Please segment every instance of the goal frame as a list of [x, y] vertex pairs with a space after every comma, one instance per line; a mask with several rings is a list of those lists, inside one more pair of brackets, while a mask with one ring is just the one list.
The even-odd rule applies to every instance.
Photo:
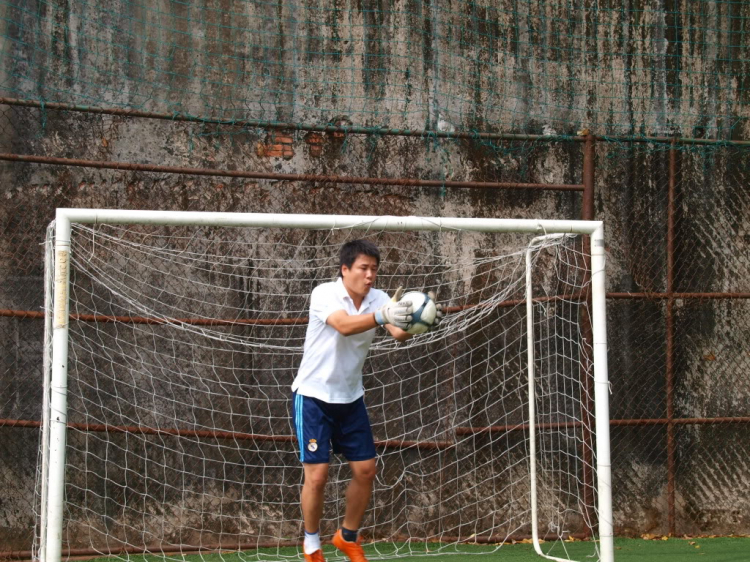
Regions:
[[[598, 525], [601, 562], [614, 562], [609, 423], [609, 389], [607, 361], [605, 266], [604, 226], [602, 221], [378, 216], [155, 211], [58, 208], [56, 212], [54, 252], [45, 256], [49, 272], [54, 266], [54, 277], [51, 281], [53, 300], [45, 303], [47, 311], [45, 337], [51, 340], [51, 359], [44, 364], [50, 373], [49, 392], [45, 383], [45, 395], [49, 401], [43, 414], [41, 494], [42, 498], [39, 557], [42, 562], [61, 562], [67, 417], [67, 393], [71, 224], [127, 224], [177, 226], [260, 227], [311, 229], [349, 229], [398, 231], [448, 231], [456, 229], [481, 232], [527, 233], [541, 238], [563, 234], [590, 235], [591, 263], [591, 287], [595, 413], [598, 508]], [[553, 560], [563, 560], [543, 554], [539, 546], [536, 518], [536, 496], [533, 379], [533, 319], [527, 314], [530, 401], [530, 470], [532, 502], [532, 538], [537, 554]], [[527, 310], [532, 298], [527, 268]]]

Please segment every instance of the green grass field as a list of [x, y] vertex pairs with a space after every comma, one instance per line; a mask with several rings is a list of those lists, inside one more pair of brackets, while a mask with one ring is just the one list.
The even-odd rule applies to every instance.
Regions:
[[[615, 561], [620, 562], [750, 562], [750, 538], [721, 537], [715, 538], [672, 539], [666, 540], [615, 539]], [[537, 562], [544, 559], [535, 554], [532, 545], [526, 544], [504, 545], [500, 550], [490, 546], [461, 545], [462, 553], [423, 554], [406, 557], [443, 562], [475, 562], [492, 559], [501, 562]], [[265, 556], [253, 551], [241, 555], [234, 553], [181, 556], [170, 555], [166, 560], [183, 560], [187, 562], [251, 562], [259, 560], [294, 560], [293, 556], [297, 551], [293, 547], [270, 552]], [[581, 562], [592, 561], [592, 544], [587, 542], [564, 543], [571, 559]], [[554, 545], [544, 544], [544, 549], [549, 555], [565, 558], [562, 544], [558, 543]], [[131, 562], [163, 562], [165, 558], [157, 556], [131, 556], [127, 558]], [[331, 545], [324, 548], [328, 561], [342, 560]], [[365, 545], [366, 553], [372, 557], [377, 556], [374, 545]], [[388, 545], [378, 544], [377, 551], [387, 553], [389, 549]], [[94, 562], [112, 562], [113, 557], [96, 558]]]

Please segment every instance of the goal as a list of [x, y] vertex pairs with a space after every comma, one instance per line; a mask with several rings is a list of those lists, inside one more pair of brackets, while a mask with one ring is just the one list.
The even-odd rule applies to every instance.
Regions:
[[[532, 542], [539, 555], [556, 560], [613, 560], [605, 310], [603, 226], [601, 222], [420, 217], [327, 216], [59, 209], [47, 239], [45, 398], [38, 476], [37, 559], [58, 562], [64, 556], [101, 554], [123, 559], [142, 552], [180, 561], [185, 554], [217, 553], [224, 560], [299, 560], [302, 528], [299, 498], [302, 475], [290, 421], [290, 387], [302, 354], [311, 289], [337, 276], [339, 247], [347, 240], [365, 237], [379, 246], [382, 260], [375, 285], [391, 294], [397, 287], [436, 292], [448, 314], [438, 330], [398, 343], [379, 329], [364, 369], [365, 397], [376, 441], [379, 471], [361, 532], [370, 559], [436, 554], [493, 550], [515, 541]], [[333, 458], [320, 533], [329, 539], [340, 523], [349, 473], [345, 459]], [[338, 560], [341, 554], [327, 546], [327, 559]]]

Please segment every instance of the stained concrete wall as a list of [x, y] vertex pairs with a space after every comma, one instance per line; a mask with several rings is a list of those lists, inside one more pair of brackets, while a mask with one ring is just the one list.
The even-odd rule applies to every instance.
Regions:
[[[165, 2], [148, 5], [120, 4], [103, 13], [91, 5], [62, 2], [4, 6], [0, 92], [9, 97], [186, 113], [207, 117], [324, 123], [338, 120], [358, 126], [541, 133], [552, 129], [568, 135], [585, 126], [600, 134], [678, 134], [747, 139], [747, 37], [741, 31], [750, 7], [741, 3], [694, 3], [685, 2], [629, 3], [610, 11], [561, 4], [394, 3], [374, 11], [364, 4], [283, 3], [277, 6], [208, 2], [193, 6]], [[0, 146], [4, 152], [184, 166], [379, 177], [580, 183], [582, 165], [581, 145], [571, 142], [517, 143], [375, 136], [323, 137], [321, 155], [315, 155], [303, 132], [292, 133], [288, 157], [268, 156], [269, 130], [188, 124], [1, 106]], [[42, 239], [57, 206], [264, 212], [291, 212], [554, 218], [579, 218], [582, 204], [577, 194], [260, 181], [4, 163], [0, 168], [4, 204], [0, 213], [4, 241], [0, 309], [37, 310], [42, 306]], [[685, 150], [680, 157], [676, 291], [748, 291], [748, 160], [745, 150]], [[666, 198], [668, 161], [663, 147], [600, 143], [597, 153], [597, 216], [607, 221], [609, 290], [661, 292], [666, 288]], [[678, 302], [676, 416], [748, 416], [750, 391], [745, 380], [750, 323], [745, 304]], [[743, 426], [694, 427], [678, 431], [677, 514], [680, 533], [748, 533], [750, 505], [744, 459], [750, 451]], [[615, 301], [609, 305], [612, 418], [665, 418], [665, 306], [662, 301]], [[616, 529], [627, 534], [667, 532], [666, 432], [663, 427], [613, 429]], [[13, 550], [30, 548], [36, 451], [34, 429], [1, 429], [0, 477], [8, 489], [0, 511], [0, 543]], [[42, 321], [2, 317], [4, 398], [0, 418], [39, 420]]]
[[750, 15], [747, 3], [705, 2], [698, 6], [688, 0], [626, 1], [605, 8], [590, 0], [576, 5], [556, 0], [545, 2], [423, 2], [408, 0], [372, 4], [365, 2], [310, 2], [256, 3], [213, 0], [192, 4], [119, 2], [110, 8], [61, 0], [4, 5], [2, 12], [4, 42], [1, 87], [9, 96], [80, 104], [128, 107], [168, 113], [183, 112], [204, 117], [323, 123], [345, 115], [357, 126], [381, 126], [421, 130], [438, 127], [480, 131], [542, 132], [545, 126], [567, 135], [587, 126], [600, 134], [643, 134], [747, 138], [748, 48], [744, 23]]

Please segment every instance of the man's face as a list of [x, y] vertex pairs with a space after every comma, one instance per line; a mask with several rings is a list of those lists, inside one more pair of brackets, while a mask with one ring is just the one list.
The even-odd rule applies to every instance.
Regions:
[[342, 266], [342, 274], [344, 286], [350, 294], [350, 296], [355, 296], [363, 297], [367, 295], [375, 280], [378, 268], [377, 258], [360, 253], [357, 257], [351, 267]]

